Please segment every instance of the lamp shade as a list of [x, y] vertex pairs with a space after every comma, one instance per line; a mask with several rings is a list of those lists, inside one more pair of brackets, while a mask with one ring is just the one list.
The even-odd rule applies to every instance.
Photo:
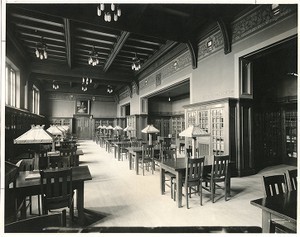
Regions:
[[63, 135], [63, 133], [56, 125], [52, 125], [46, 130], [53, 135]]
[[107, 129], [107, 127], [108, 126], [104, 125], [103, 124], [102, 129]]
[[96, 128], [98, 129], [102, 129], [103, 127], [104, 126], [100, 125]]
[[152, 125], [148, 125], [140, 132], [145, 133], [159, 133], [160, 131]]
[[123, 130], [127, 132], [128, 130], [128, 132], [136, 130], [132, 127], [130, 126], [128, 126]]
[[123, 130], [123, 128], [118, 125], [117, 125], [112, 129], [115, 130]]
[[47, 143], [51, 143], [53, 142], [53, 138], [51, 134], [48, 132], [44, 130], [44, 125], [40, 126], [41, 125], [35, 125], [37, 126], [32, 125], [30, 130], [29, 130], [20, 136], [18, 138], [14, 139], [14, 143], [17, 144], [36, 144]]
[[63, 125], [60, 127], [64, 128], [65, 131], [67, 131], [71, 128], [67, 125]]
[[110, 125], [106, 127], [106, 129], [111, 130], [115, 129]]
[[198, 126], [190, 125], [192, 126], [190, 126], [186, 129], [180, 133], [179, 132], [179, 136], [188, 137], [196, 137], [205, 136], [209, 136], [210, 134], [206, 132], [206, 131], [202, 129]]

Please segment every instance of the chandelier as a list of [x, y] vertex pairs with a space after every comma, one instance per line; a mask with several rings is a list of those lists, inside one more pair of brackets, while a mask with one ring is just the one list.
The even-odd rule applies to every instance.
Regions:
[[135, 57], [131, 60], [133, 60], [132, 65], [132, 70], [138, 71], [141, 67], [140, 60], [137, 56], [136, 52], [135, 55]]
[[110, 95], [113, 91], [113, 90], [112, 86], [108, 85], [107, 90], [107, 91]]
[[55, 81], [53, 81], [53, 85], [52, 86], [54, 90], [60, 89], [59, 88], [59, 86], [57, 82]]
[[82, 81], [82, 89], [81, 87], [82, 91], [86, 92], [84, 91], [88, 91], [87, 90], [88, 85], [92, 83], [92, 79], [90, 78], [84, 78], [83, 76]]
[[95, 50], [95, 49], [94, 45], [93, 48], [89, 55], [88, 62], [89, 65], [95, 66], [99, 64], [98, 54]]
[[47, 47], [45, 43], [43, 41], [43, 37], [41, 37], [41, 41], [36, 43], [35, 53], [36, 57], [42, 60], [45, 59], [47, 59]]
[[106, 4], [102, 3], [97, 6], [97, 15], [99, 16], [103, 15], [105, 21], [107, 22], [111, 22], [113, 16], [113, 20], [115, 21], [119, 20], [118, 19], [121, 15], [121, 9], [119, 7], [112, 3], [110, 6], [111, 7], [105, 7], [105, 5]]

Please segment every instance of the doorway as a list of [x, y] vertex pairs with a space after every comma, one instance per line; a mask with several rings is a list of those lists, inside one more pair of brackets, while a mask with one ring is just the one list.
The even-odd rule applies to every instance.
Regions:
[[74, 118], [75, 132], [76, 134], [78, 139], [83, 140], [87, 140], [92, 139], [92, 128], [91, 123], [92, 121], [89, 116], [77, 116]]
[[253, 115], [252, 119], [253, 123], [253, 150], [254, 166], [257, 171], [268, 166], [282, 164], [297, 165], [297, 129], [296, 125], [297, 117], [297, 38], [296, 37], [262, 50], [242, 58], [251, 63], [251, 71], [253, 90]]

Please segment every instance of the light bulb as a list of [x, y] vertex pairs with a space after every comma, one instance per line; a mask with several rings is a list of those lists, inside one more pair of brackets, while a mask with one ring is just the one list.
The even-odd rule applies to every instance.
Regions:
[[114, 11], [115, 10], [115, 6], [112, 2], [111, 6], [111, 10]]
[[39, 58], [39, 52], [37, 48], [36, 49], [35, 53], [37, 58]]
[[101, 11], [104, 11], [104, 4], [102, 3], [101, 2], [100, 7]]
[[40, 54], [40, 59], [43, 60], [44, 58], [43, 54]]
[[117, 21], [118, 19], [118, 18], [117, 14], [114, 14], [114, 21]]
[[44, 58], [47, 59], [47, 53], [45, 49], [44, 52]]
[[119, 8], [118, 7], [117, 12], [118, 17], [122, 16], [121, 15], [121, 9]]
[[112, 14], [108, 13], [108, 20], [107, 18], [108, 22], [111, 22], [111, 15]]
[[97, 6], [97, 15], [100, 16], [101, 16], [101, 11], [100, 6]]

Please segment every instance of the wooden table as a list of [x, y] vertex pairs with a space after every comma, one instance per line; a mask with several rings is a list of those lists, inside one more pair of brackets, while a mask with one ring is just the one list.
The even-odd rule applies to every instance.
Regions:
[[[163, 195], [165, 192], [165, 171], [167, 171], [175, 175], [176, 177], [176, 182], [177, 184], [181, 184], [183, 182], [183, 178], [185, 175], [186, 166], [186, 162], [185, 158], [177, 158], [175, 162], [175, 160], [170, 160], [158, 163], [160, 164], [161, 173], [160, 171], [160, 178], [161, 194]], [[179, 208], [182, 207], [182, 185], [177, 185], [176, 188], [177, 186], [176, 198], [178, 205]], [[231, 175], [231, 169], [229, 164], [228, 173], [228, 183], [227, 181], [228, 187], [228, 196], [230, 196], [231, 182], [230, 183]], [[211, 171], [211, 164], [205, 164], [204, 167], [204, 175]]]
[[118, 141], [112, 142], [112, 144], [115, 148], [114, 149], [114, 157], [119, 159], [117, 160], [120, 160], [120, 146], [125, 145], [129, 145], [130, 143], [130, 141], [129, 140], [125, 141], [127, 140], [123, 141]]
[[273, 219], [283, 219], [291, 223], [296, 231], [297, 221], [297, 191], [293, 191], [286, 193], [262, 198], [250, 201], [251, 204], [262, 209], [262, 229], [263, 233], [270, 233], [270, 221]]
[[[84, 212], [84, 181], [93, 180], [89, 170], [88, 166], [78, 166], [76, 167], [72, 167], [72, 185], [74, 190], [77, 190], [77, 202], [78, 216], [78, 220], [79, 224], [83, 225], [85, 217]], [[32, 196], [41, 194], [40, 179], [38, 178], [27, 180], [24, 178], [33, 171], [25, 171], [23, 172], [19, 172], [19, 175], [16, 180], [16, 194], [18, 198], [23, 199], [28, 196]], [[22, 216], [25, 217], [26, 215], [26, 210], [22, 210]]]
[[77, 149], [76, 152], [76, 154], [74, 164], [75, 166], [79, 166], [79, 156], [84, 154], [82, 150], [81, 149]]
[[[140, 158], [141, 158], [142, 154], [142, 147], [129, 147], [125, 149], [127, 149], [129, 154], [129, 169], [132, 169], [132, 161], [134, 160], [136, 174], [138, 175], [139, 173], [139, 167], [138, 163]], [[156, 154], [160, 152], [161, 151], [157, 148], [154, 148], [154, 154]]]
[[[176, 182], [177, 184], [181, 184], [184, 176], [185, 175], [186, 165], [185, 158], [179, 158], [175, 160], [170, 160], [163, 162], [160, 163], [161, 172], [160, 173], [160, 178], [161, 194], [163, 195], [165, 192], [165, 171], [167, 171], [171, 173], [176, 175]], [[176, 199], [178, 204], [178, 208], [180, 208], [182, 205], [182, 185], [177, 185]]]

